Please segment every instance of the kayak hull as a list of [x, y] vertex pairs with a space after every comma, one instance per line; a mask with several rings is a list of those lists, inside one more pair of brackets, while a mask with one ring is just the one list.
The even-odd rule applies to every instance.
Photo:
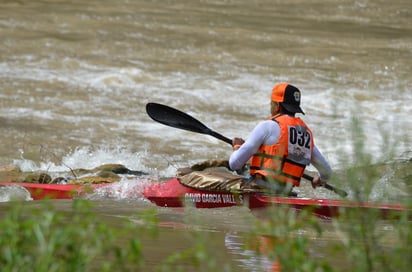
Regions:
[[[244, 206], [250, 209], [256, 209], [275, 206], [284, 206], [292, 209], [298, 211], [306, 210], [321, 218], [330, 218], [337, 217], [347, 210], [372, 211], [378, 212], [381, 218], [386, 219], [394, 218], [405, 212], [411, 213], [411, 209], [403, 205], [368, 203], [318, 198], [314, 199], [293, 197], [285, 197], [265, 195], [261, 193], [239, 193], [208, 191], [200, 190], [182, 185], [177, 178], [173, 178], [167, 181], [156, 183], [152, 183], [143, 187], [143, 196], [157, 206], [166, 207], [179, 207], [192, 206], [198, 208], [220, 208], [236, 206]], [[1, 182], [0, 186], [21, 186], [28, 190], [33, 200], [52, 199], [71, 199], [91, 192], [100, 187], [108, 186], [110, 183], [86, 185], [70, 184], [39, 184], [35, 183]]]

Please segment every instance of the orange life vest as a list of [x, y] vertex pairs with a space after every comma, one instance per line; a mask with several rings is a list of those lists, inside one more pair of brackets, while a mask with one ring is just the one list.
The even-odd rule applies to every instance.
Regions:
[[310, 164], [312, 151], [314, 144], [312, 133], [306, 124], [299, 118], [286, 115], [278, 115], [270, 118], [270, 119], [277, 122], [280, 127], [280, 136], [277, 142], [272, 145], [262, 145], [257, 152], [251, 157], [250, 172], [251, 176], [260, 175], [267, 181], [273, 180], [281, 182], [289, 182], [296, 186], [299, 186], [301, 178], [304, 172], [306, 166]]

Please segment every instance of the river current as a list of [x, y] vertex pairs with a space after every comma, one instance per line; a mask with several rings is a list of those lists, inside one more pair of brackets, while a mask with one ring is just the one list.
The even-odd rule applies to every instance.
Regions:
[[[24, 171], [66, 171], [71, 168], [92, 168], [107, 163], [120, 163], [131, 169], [143, 171], [160, 178], [174, 176], [176, 169], [209, 159], [227, 159], [231, 151], [230, 146], [210, 136], [179, 130], [156, 123], [146, 114], [145, 105], [149, 102], [163, 103], [186, 112], [216, 131], [230, 138], [237, 136], [246, 138], [257, 122], [268, 117], [270, 91], [279, 82], [289, 82], [302, 90], [302, 107], [306, 114], [300, 116], [313, 130], [316, 143], [335, 170], [353, 164], [358, 151], [369, 153], [374, 163], [396, 159], [411, 159], [412, 76], [412, 6], [409, 0], [384, 1], [352, 0], [335, 1], [325, 0], [187, 1], [144, 1], [114, 0], [64, 1], [60, 0], [18, 1], [9, 0], [0, 2], [0, 140], [0, 166], [16, 165]], [[364, 144], [357, 151], [359, 136]]]

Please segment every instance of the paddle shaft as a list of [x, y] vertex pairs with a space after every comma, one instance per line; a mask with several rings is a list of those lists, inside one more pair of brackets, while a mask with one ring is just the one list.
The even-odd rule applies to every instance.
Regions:
[[[146, 106], [146, 110], [149, 116], [154, 120], [165, 125], [181, 129], [208, 135], [212, 136], [231, 145], [232, 147], [232, 140], [212, 130], [198, 120], [188, 114], [181, 111], [168, 106], [156, 103], [148, 103]], [[340, 196], [345, 197], [348, 195], [346, 191], [338, 189], [333, 186], [329, 184], [325, 183], [323, 187], [334, 192]], [[314, 178], [306, 174], [305, 173], [302, 177], [312, 182]]]
[[211, 133], [209, 135], [221, 140], [231, 145], [232, 147], [232, 140], [216, 132], [211, 130]]
[[[323, 187], [331, 191], [332, 191], [342, 197], [345, 197], [349, 194], [346, 191], [336, 188], [333, 186], [327, 183], [320, 185]], [[312, 176], [305, 174], [304, 173], [302, 177], [310, 181], [313, 181], [314, 178]]]

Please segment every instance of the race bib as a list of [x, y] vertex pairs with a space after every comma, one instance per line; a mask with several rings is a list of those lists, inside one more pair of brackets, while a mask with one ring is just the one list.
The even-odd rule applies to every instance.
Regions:
[[304, 165], [308, 165], [310, 164], [312, 144], [312, 136], [305, 126], [289, 126], [288, 129], [289, 134], [288, 141], [288, 159], [300, 164]]

